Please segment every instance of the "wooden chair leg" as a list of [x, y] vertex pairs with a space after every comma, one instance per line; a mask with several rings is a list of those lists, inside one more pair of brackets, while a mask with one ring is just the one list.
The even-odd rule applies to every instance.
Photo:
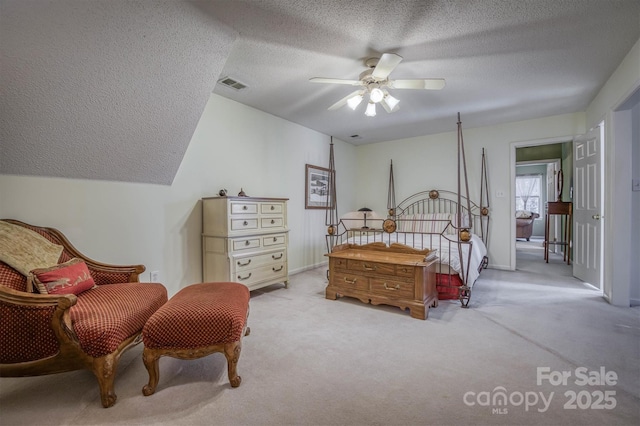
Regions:
[[117, 399], [117, 396], [114, 391], [115, 373], [118, 361], [118, 356], [111, 354], [100, 358], [94, 359], [92, 371], [96, 377], [99, 385], [101, 400], [101, 402], [104, 408], [108, 408], [114, 405]]
[[156, 351], [149, 349], [145, 348], [143, 351], [143, 362], [147, 370], [149, 375], [149, 379], [148, 384], [144, 386], [142, 391], [143, 395], [147, 396], [151, 395], [155, 392], [157, 385], [159, 381], [159, 361], [160, 355]]

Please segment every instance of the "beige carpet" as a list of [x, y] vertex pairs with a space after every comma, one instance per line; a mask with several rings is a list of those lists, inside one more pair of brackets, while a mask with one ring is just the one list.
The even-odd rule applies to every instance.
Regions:
[[[250, 324], [252, 332], [245, 338], [238, 369], [243, 381], [239, 388], [230, 388], [222, 353], [190, 362], [163, 357], [160, 362], [160, 380], [156, 394], [145, 398], [140, 392], [148, 377], [140, 357], [141, 346], [125, 354], [119, 367], [116, 388], [118, 400], [113, 408], [102, 409], [95, 378], [89, 372], [75, 372], [43, 377], [0, 379], [0, 425], [432, 425], [530, 424], [541, 425], [634, 425], [640, 423], [640, 317], [638, 308], [618, 308], [610, 305], [596, 292], [564, 273], [561, 262], [549, 266], [535, 258], [517, 262], [525, 269], [514, 272], [486, 269], [474, 286], [470, 309], [461, 309], [456, 301], [441, 301], [425, 321], [417, 320], [398, 308], [366, 305], [346, 297], [333, 302], [324, 298], [326, 268], [321, 268], [292, 276], [289, 289], [277, 285], [252, 293]], [[595, 374], [602, 368], [617, 375], [616, 384], [581, 385], [580, 372]], [[547, 369], [553, 377], [563, 371], [572, 375], [563, 383], [537, 382], [537, 368]], [[497, 398], [501, 393], [508, 398], [502, 406]], [[598, 404], [609, 408], [597, 409]]]
[[516, 250], [541, 250], [544, 254], [544, 238], [535, 237], [531, 237], [529, 241], [525, 239], [516, 239]]

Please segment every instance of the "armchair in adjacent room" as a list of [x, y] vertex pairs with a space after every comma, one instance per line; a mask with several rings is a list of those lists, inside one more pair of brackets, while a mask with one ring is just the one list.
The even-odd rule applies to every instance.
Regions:
[[518, 210], [516, 213], [516, 238], [520, 238], [525, 239], [529, 241], [532, 235], [533, 231], [533, 225], [535, 219], [539, 218], [539, 214], [528, 211]]

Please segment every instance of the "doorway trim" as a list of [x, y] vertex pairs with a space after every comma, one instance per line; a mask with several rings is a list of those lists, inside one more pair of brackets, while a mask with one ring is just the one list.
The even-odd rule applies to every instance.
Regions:
[[573, 135], [559, 137], [520, 141], [514, 141], [510, 143], [510, 181], [509, 185], [510, 191], [510, 259], [510, 270], [516, 270], [516, 252], [515, 229], [516, 225], [515, 212], [515, 203], [512, 201], [515, 200], [515, 185], [514, 185], [516, 177], [516, 148], [528, 147], [553, 144], [572, 142], [575, 136]]

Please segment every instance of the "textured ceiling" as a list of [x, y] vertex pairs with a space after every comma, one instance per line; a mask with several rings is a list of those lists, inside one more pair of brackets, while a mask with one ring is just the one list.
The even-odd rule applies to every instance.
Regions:
[[[0, 90], [0, 173], [25, 174], [171, 184], [211, 90], [215, 93], [356, 145], [454, 130], [458, 111], [466, 128], [583, 111], [640, 36], [640, 0], [365, 0], [142, 1], [110, 0], [69, 0], [43, 1], [0, 0]], [[390, 78], [446, 78], [446, 87], [439, 91], [401, 90], [391, 91], [401, 102], [398, 111], [389, 115], [380, 108], [376, 117], [364, 117], [364, 106], [327, 111], [328, 107], [355, 89], [351, 86], [308, 83], [311, 77], [354, 79], [365, 69], [364, 60], [391, 51], [404, 57]], [[216, 84], [217, 78], [227, 75], [249, 86], [239, 92]]]
[[53, 1], [0, 0], [1, 95], [0, 100], [0, 173], [171, 184], [236, 35], [189, 2], [59, 0]]
[[[640, 2], [615, 0], [484, 0], [350, 1], [338, 0], [308, 1], [283, 0], [279, 1], [235, 1], [233, 7], [217, 9], [216, 18], [237, 30], [241, 34], [221, 72], [248, 85], [249, 89], [240, 92], [218, 85], [215, 93], [355, 144], [390, 140], [454, 130], [458, 111], [467, 128], [581, 111], [585, 109], [640, 36]], [[445, 78], [446, 86], [442, 91], [396, 90], [391, 93], [401, 101], [399, 111], [389, 114], [380, 108], [374, 118], [364, 116], [365, 102], [354, 112], [347, 107], [327, 112], [328, 107], [356, 89], [352, 86], [308, 83], [310, 77], [354, 79], [365, 69], [364, 61], [385, 52], [394, 52], [405, 58], [391, 74], [391, 78]], [[350, 135], [359, 135], [362, 139], [351, 139]]]

